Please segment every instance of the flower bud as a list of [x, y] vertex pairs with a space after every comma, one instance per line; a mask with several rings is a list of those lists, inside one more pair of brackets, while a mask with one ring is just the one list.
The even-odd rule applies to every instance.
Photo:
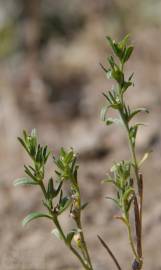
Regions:
[[76, 244], [80, 249], [82, 245], [82, 243], [80, 233], [76, 233], [78, 234], [75, 234], [73, 238]]

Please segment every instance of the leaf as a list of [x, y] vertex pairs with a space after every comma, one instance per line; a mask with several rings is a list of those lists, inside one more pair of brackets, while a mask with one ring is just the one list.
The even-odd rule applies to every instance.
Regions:
[[139, 167], [147, 160], [149, 156], [152, 151], [148, 151], [150, 152], [146, 152], [143, 157], [140, 161], [138, 165]]
[[68, 244], [69, 245], [70, 245], [75, 234], [75, 233], [76, 232], [72, 231], [68, 233], [66, 239], [66, 240]]
[[81, 207], [81, 210], [83, 210], [87, 207], [89, 203], [88, 202], [84, 203]]
[[138, 125], [135, 125], [131, 127], [130, 130], [130, 136], [133, 146], [135, 146], [136, 137], [138, 128]]
[[112, 76], [119, 84], [123, 84], [124, 80], [124, 75], [122, 71], [118, 69], [117, 70], [113, 70], [112, 72]]
[[110, 39], [112, 38], [108, 36], [106, 38], [108, 41], [111, 47], [116, 54], [117, 54], [116, 47], [113, 45], [116, 44], [114, 40]]
[[104, 179], [100, 182], [103, 184], [104, 183], [111, 183], [115, 184], [115, 181], [111, 178], [107, 178], [109, 179]]
[[129, 40], [129, 34], [127, 34], [118, 44], [118, 45], [120, 49], [124, 49], [127, 44]]
[[132, 85], [132, 82], [130, 81], [124, 81], [122, 91], [122, 93], [125, 93], [128, 88]]
[[120, 209], [120, 206], [119, 202], [115, 199], [111, 197], [108, 196], [104, 198], [107, 198], [105, 199], [112, 200]]
[[59, 214], [58, 212], [59, 215], [65, 211], [70, 205], [71, 203], [71, 199], [67, 197], [65, 197], [61, 199], [59, 203]]
[[112, 70], [110, 68], [109, 71], [108, 69], [106, 74], [108, 79], [111, 79], [112, 77]]
[[60, 183], [56, 188], [55, 192], [55, 196], [57, 196], [59, 193], [63, 184], [62, 180]]
[[108, 106], [104, 106], [101, 110], [100, 117], [102, 121], [105, 121], [106, 119], [106, 115], [108, 108]]
[[134, 75], [134, 73], [133, 73], [129, 76], [128, 81], [131, 81]]
[[57, 238], [57, 239], [62, 240], [63, 239], [61, 234], [59, 230], [56, 228], [52, 230], [51, 233], [55, 235]]
[[30, 156], [30, 153], [26, 144], [23, 140], [23, 139], [19, 137], [17, 138], [26, 151]]
[[111, 47], [118, 58], [121, 59], [122, 55], [122, 49], [118, 46], [120, 45], [116, 43], [115, 40], [113, 40], [108, 36], [106, 37]]
[[108, 71], [100, 62], [100, 65], [104, 72], [107, 73]]
[[68, 152], [65, 158], [65, 163], [69, 164], [72, 160], [73, 160], [74, 156], [73, 150], [72, 150]]
[[38, 185], [38, 182], [35, 181], [31, 179], [24, 177], [22, 178], [16, 179], [14, 182], [14, 186], [23, 185]]
[[34, 212], [32, 213], [31, 213], [27, 216], [26, 216], [22, 222], [23, 227], [24, 226], [31, 221], [38, 218], [45, 217], [51, 219], [52, 219], [52, 216], [48, 214], [39, 212]]
[[144, 108], [138, 108], [134, 110], [133, 110], [131, 114], [130, 113], [129, 121], [137, 114], [141, 112], [149, 113], [148, 109]]
[[124, 56], [123, 61], [125, 64], [126, 60], [127, 62], [130, 57], [133, 51], [134, 47], [132, 46], [131, 46], [127, 48]]
[[128, 224], [125, 218], [121, 216], [114, 216], [114, 218], [120, 220], [124, 223], [125, 223], [126, 226]]
[[106, 122], [105, 120], [106, 125], [110, 125], [114, 123], [117, 124], [122, 124], [122, 123], [121, 119], [115, 118], [107, 118]]
[[125, 192], [123, 196], [123, 200], [126, 202], [129, 198], [131, 194], [132, 195], [134, 193], [134, 189], [132, 188], [128, 188]]
[[25, 164], [24, 169], [25, 167], [25, 173], [30, 177], [31, 177], [36, 183], [37, 179], [31, 172], [27, 166]]
[[49, 180], [48, 184], [47, 195], [49, 199], [53, 199], [55, 196], [55, 194], [56, 190], [55, 192], [52, 176]]
[[31, 137], [35, 137], [36, 138], [37, 137], [37, 133], [35, 128], [33, 129], [32, 129], [31, 133]]

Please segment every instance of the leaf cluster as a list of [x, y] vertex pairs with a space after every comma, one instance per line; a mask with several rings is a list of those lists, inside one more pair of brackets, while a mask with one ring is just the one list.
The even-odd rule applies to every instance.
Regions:
[[37, 138], [36, 131], [34, 128], [31, 133], [32, 134], [29, 134], [25, 131], [23, 131], [23, 136], [22, 138], [18, 137], [18, 139], [21, 144], [24, 148], [32, 160], [34, 166], [29, 165], [29, 166], [24, 165], [25, 169], [25, 173], [30, 177], [30, 182], [27, 183], [30, 184], [31, 184], [31, 178], [33, 183], [33, 184], [37, 184], [42, 181], [44, 177], [44, 173], [45, 165], [47, 161], [50, 154], [50, 151], [49, 151], [47, 146], [43, 147], [39, 145]]
[[[123, 125], [127, 134], [131, 159], [130, 161], [122, 161], [115, 164], [112, 168], [110, 177], [105, 181], [113, 183], [116, 189], [116, 193], [115, 197], [107, 197], [108, 199], [112, 199], [121, 211], [121, 216], [116, 217], [121, 220], [127, 225], [129, 241], [130, 243], [132, 252], [135, 258], [134, 262], [137, 262], [137, 268], [134, 270], [140, 270], [142, 266], [142, 202], [143, 190], [142, 177], [140, 173], [140, 167], [147, 158], [150, 153], [146, 153], [140, 161], [137, 160], [136, 151], [136, 140], [139, 127], [144, 124], [134, 121], [137, 115], [142, 112], [148, 113], [147, 108], [139, 108], [133, 109], [125, 102], [125, 95], [130, 86], [134, 85], [132, 81], [133, 73], [127, 79], [124, 71], [124, 67], [133, 52], [133, 46], [129, 44], [129, 37], [128, 35], [119, 42], [117, 42], [109, 37], [106, 38], [114, 54], [108, 58], [108, 68], [105, 68], [102, 64], [101, 66], [109, 79], [113, 79], [115, 83], [111, 90], [103, 94], [106, 100], [106, 104], [101, 111], [101, 118], [105, 123], [108, 126], [114, 123]], [[129, 213], [132, 206], [133, 206], [134, 214], [136, 239], [136, 248], [132, 233], [133, 225], [132, 227]], [[112, 118], [108, 116], [110, 108], [118, 114], [118, 118]]]
[[[55, 175], [55, 181], [53, 176], [48, 179], [50, 180], [45, 180], [45, 166], [49, 156], [50, 152], [46, 146], [44, 147], [39, 144], [36, 132], [35, 128], [29, 135], [26, 131], [23, 131], [23, 135], [21, 139], [20, 136], [18, 139], [32, 161], [32, 165], [24, 165], [26, 176], [18, 179], [14, 182], [15, 186], [22, 185], [38, 185], [41, 189], [44, 196], [43, 200], [43, 204], [48, 211], [44, 213], [40, 212], [33, 212], [28, 215], [23, 221], [23, 225], [25, 225], [29, 222], [35, 219], [44, 217], [52, 220], [55, 225], [55, 229], [52, 231], [57, 237], [65, 242], [79, 259], [83, 265], [87, 264], [85, 269], [91, 270], [92, 268], [86, 246], [84, 240], [84, 238], [81, 226], [81, 211], [86, 207], [87, 203], [81, 205], [81, 200], [77, 175], [78, 170], [77, 157], [73, 150], [73, 149], [66, 150], [62, 147], [58, 156], [58, 157], [53, 156], [53, 160], [56, 166]], [[67, 210], [69, 209], [70, 216], [74, 219], [76, 226], [75, 228], [65, 233], [62, 227], [59, 222], [59, 216]], [[77, 239], [75, 242], [76, 247], [81, 251], [83, 257], [73, 248], [72, 243], [73, 239]], [[66, 182], [69, 187], [69, 191], [67, 195], [64, 186]], [[87, 261], [86, 263], [83, 261]]]
[[110, 183], [114, 184], [114, 185], [116, 189], [116, 198], [107, 197], [107, 199], [111, 199], [116, 203], [117, 207], [121, 210], [122, 214], [122, 215], [121, 219], [126, 223], [128, 219], [128, 216], [131, 204], [133, 200], [134, 189], [133, 188], [131, 180], [131, 162], [127, 161], [122, 161], [113, 165], [111, 169], [111, 174], [109, 178], [104, 181]]
[[[127, 35], [124, 39], [119, 42], [117, 42], [109, 37], [107, 39], [113, 51], [115, 58], [111, 55], [108, 59], [109, 68], [106, 68], [101, 65], [103, 69], [106, 73], [107, 77], [116, 81], [116, 85], [112, 87], [112, 89], [106, 93], [102, 93], [106, 99], [107, 103], [102, 109], [101, 112], [101, 119], [107, 124], [105, 125], [110, 125], [114, 123], [118, 124], [125, 125], [125, 126], [129, 133], [129, 137], [135, 147], [137, 131], [139, 126], [143, 123], [136, 123], [133, 125], [131, 125], [131, 121], [135, 116], [141, 112], [145, 112], [148, 113], [148, 110], [145, 108], [140, 108], [132, 109], [125, 103], [124, 98], [125, 93], [131, 85], [133, 85], [132, 79], [133, 77], [133, 72], [126, 81], [125, 79], [124, 66], [129, 59], [133, 51], [133, 46], [128, 44], [129, 36]], [[110, 107], [120, 114], [118, 118], [112, 118], [108, 116], [108, 111]]]

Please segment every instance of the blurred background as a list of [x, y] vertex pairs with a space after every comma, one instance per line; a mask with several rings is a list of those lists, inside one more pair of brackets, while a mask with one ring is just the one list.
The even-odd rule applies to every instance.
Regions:
[[[161, 264], [161, 161], [161, 23], [161, 0], [123, 0], [56, 0], [0, 0], [0, 252], [0, 270], [68, 270], [81, 269], [79, 265], [62, 243], [51, 235], [52, 226], [48, 221], [40, 220], [32, 223], [24, 229], [21, 225], [21, 221], [29, 212], [41, 209], [41, 193], [35, 188], [13, 187], [13, 180], [24, 175], [23, 164], [28, 161], [17, 140], [17, 136], [21, 135], [23, 129], [30, 130], [35, 127], [38, 132], [41, 143], [48, 144], [54, 155], [58, 153], [60, 146], [73, 147], [79, 154], [80, 169], [79, 178], [83, 199], [91, 202], [84, 212], [83, 221], [90, 250], [96, 269], [114, 269], [113, 263], [98, 242], [97, 234], [101, 235], [113, 249], [125, 269], [129, 269], [128, 262], [130, 255], [130, 251], [124, 226], [113, 218], [117, 211], [112, 203], [103, 198], [113, 192], [108, 185], [101, 185], [101, 181], [105, 176], [113, 162], [129, 157], [126, 137], [123, 130], [115, 126], [107, 127], [100, 121], [100, 110], [105, 101], [101, 92], [108, 90], [111, 85], [100, 67], [99, 63], [106, 65], [106, 59], [110, 52], [105, 36], [109, 35], [117, 39], [122, 38], [125, 34], [130, 33], [132, 42], [135, 46], [135, 50], [127, 69], [128, 74], [134, 72], [135, 87], [129, 89], [127, 96], [128, 103], [133, 106], [146, 107], [150, 110], [150, 115], [141, 115], [140, 119], [146, 123], [145, 127], [141, 128], [138, 137], [138, 154], [139, 158], [149, 149], [154, 151], [143, 168], [145, 180], [144, 224], [144, 252], [145, 262], [144, 269], [161, 270]], [[54, 174], [54, 166], [50, 160], [47, 174]], [[62, 220], [66, 226], [70, 226], [70, 218], [65, 216]]]

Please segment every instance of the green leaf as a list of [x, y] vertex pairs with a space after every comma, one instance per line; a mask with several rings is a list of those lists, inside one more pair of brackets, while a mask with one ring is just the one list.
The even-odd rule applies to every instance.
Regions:
[[124, 81], [122, 91], [122, 93], [125, 93], [128, 88], [133, 84], [131, 81]]
[[59, 230], [56, 228], [54, 229], [53, 229], [51, 233], [55, 235], [57, 238], [57, 239], [62, 240], [63, 239], [61, 234]]
[[147, 160], [149, 156], [152, 151], [148, 151], [150, 152], [146, 152], [143, 157], [140, 161], [138, 165], [140, 168], [142, 164]]
[[100, 182], [103, 183], [111, 183], [115, 185], [116, 185], [116, 182], [111, 178], [107, 178], [109, 179], [104, 179]]
[[131, 141], [134, 147], [135, 145], [136, 138], [138, 127], [138, 125], [135, 125], [131, 127], [130, 130], [130, 135]]
[[104, 198], [107, 198], [105, 199], [112, 200], [120, 209], [120, 205], [118, 201], [118, 200], [115, 199], [111, 197], [108, 196]]
[[102, 121], [105, 121], [106, 120], [106, 116], [108, 108], [108, 106], [104, 106], [101, 110], [100, 117]]
[[113, 70], [112, 72], [112, 76], [121, 86], [123, 84], [124, 80], [124, 75], [122, 71], [118, 69], [117, 70]]
[[31, 133], [31, 137], [37, 138], [35, 137], [37, 137], [37, 133], [35, 128], [33, 129], [32, 129]]
[[54, 179], [50, 178], [48, 184], [47, 195], [49, 199], [53, 199], [55, 196], [55, 191], [54, 187], [53, 180]]
[[107, 70], [100, 62], [100, 65], [104, 72], [107, 73], [108, 72], [108, 68]]
[[110, 68], [109, 71], [108, 69], [106, 74], [108, 79], [111, 79], [112, 77], [112, 70]]
[[106, 38], [108, 41], [111, 47], [115, 53], [116, 55], [117, 53], [117, 51], [115, 46], [113, 45], [117, 43], [115, 41], [110, 38], [112, 37], [107, 36]]
[[133, 110], [130, 115], [129, 120], [129, 121], [137, 114], [141, 112], [149, 113], [148, 109], [144, 108], [138, 108], [134, 110]]
[[74, 155], [73, 150], [72, 150], [68, 152], [65, 158], [65, 163], [67, 163], [67, 164], [71, 162], [73, 159], [74, 157], [75, 159]]
[[75, 234], [75, 233], [76, 232], [72, 231], [68, 233], [66, 239], [66, 240], [68, 244], [69, 245], [70, 245]]
[[115, 118], [107, 118], [105, 122], [107, 124], [105, 125], [110, 125], [114, 123], [117, 124], [122, 124], [122, 123], [121, 119]]
[[16, 179], [14, 182], [14, 186], [23, 185], [38, 185], [38, 182], [35, 181], [31, 179], [24, 177], [22, 178]]
[[129, 40], [129, 34], [127, 34], [118, 44], [118, 45], [120, 49], [124, 49], [127, 44]]
[[131, 46], [127, 48], [124, 56], [123, 61], [125, 64], [126, 60], [127, 62], [130, 57], [133, 51], [134, 47], [132, 46]]
[[129, 76], [128, 81], [131, 81], [134, 75], [134, 73], [133, 73]]
[[88, 202], [84, 203], [81, 207], [81, 210], [83, 210], [87, 207], [89, 203]]
[[126, 225], [128, 225], [128, 223], [126, 219], [127, 218], [125, 218], [122, 216], [115, 216], [116, 219], [120, 220]]
[[30, 156], [30, 153], [26, 144], [22, 138], [19, 137], [17, 138], [26, 151]]
[[132, 188], [128, 188], [125, 192], [123, 196], [123, 199], [126, 203], [126, 200], [128, 200], [130, 196], [134, 193], [134, 189]]
[[59, 214], [58, 212], [59, 216], [61, 214], [69, 207], [71, 203], [71, 199], [67, 197], [65, 197], [61, 199], [59, 203]]
[[116, 43], [116, 41], [111, 39], [108, 35], [107, 37], [106, 37], [108, 41], [116, 56], [121, 60], [122, 56], [122, 51], [123, 51], [121, 47], [120, 48], [119, 43]]
[[24, 226], [31, 221], [35, 219], [43, 217], [47, 218], [52, 219], [52, 216], [46, 213], [36, 212], [32, 212], [34, 213], [31, 213], [27, 216], [26, 216], [22, 222], [23, 227]]
[[27, 166], [25, 164], [24, 169], [25, 167], [25, 173], [30, 177], [31, 177], [36, 183], [37, 179], [31, 172]]

